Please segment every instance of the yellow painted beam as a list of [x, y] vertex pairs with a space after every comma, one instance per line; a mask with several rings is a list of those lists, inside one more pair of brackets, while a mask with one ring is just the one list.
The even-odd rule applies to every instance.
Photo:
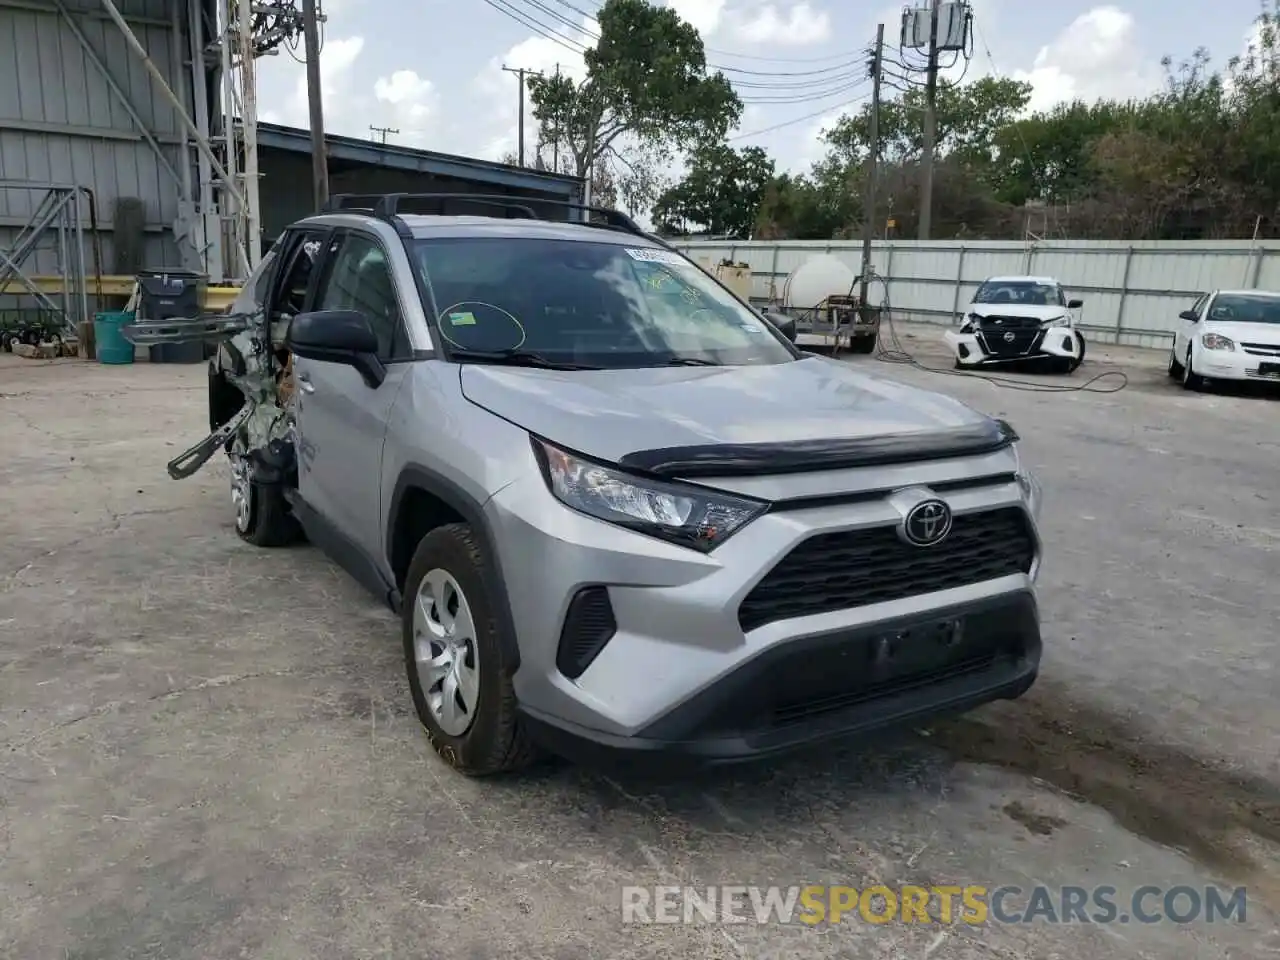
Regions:
[[[129, 297], [132, 293], [136, 282], [134, 277], [123, 275], [103, 275], [99, 278], [88, 277], [86, 281], [86, 289], [92, 296], [97, 294], [99, 279], [101, 284], [101, 291], [104, 296]], [[227, 309], [239, 293], [239, 286], [209, 285], [206, 290], [205, 311], [219, 312]], [[39, 291], [48, 296], [59, 296], [63, 291], [63, 278], [59, 276], [34, 276], [29, 278]], [[28, 295], [28, 287], [16, 279], [11, 279], [0, 285], [0, 295]]]

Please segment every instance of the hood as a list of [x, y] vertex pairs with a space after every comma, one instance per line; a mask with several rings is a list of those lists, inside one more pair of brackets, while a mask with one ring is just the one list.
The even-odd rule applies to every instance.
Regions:
[[1025, 317], [1046, 320], [1065, 315], [1070, 315], [1071, 311], [1062, 305], [1031, 305], [1027, 304], [971, 303], [966, 309], [966, 314], [974, 314], [980, 317], [998, 316], [1011, 317]]
[[1229, 338], [1238, 344], [1244, 342], [1280, 346], [1280, 324], [1231, 321], [1218, 321], [1206, 320], [1201, 323], [1199, 333], [1213, 333]]
[[709, 446], [846, 444], [911, 434], [924, 443], [939, 435], [991, 430], [996, 422], [945, 395], [870, 376], [830, 358], [808, 356], [798, 361], [763, 366], [685, 367], [590, 371], [562, 371], [475, 364], [461, 365], [461, 392], [469, 401], [554, 443], [593, 458], [616, 464], [641, 451], [704, 448]]

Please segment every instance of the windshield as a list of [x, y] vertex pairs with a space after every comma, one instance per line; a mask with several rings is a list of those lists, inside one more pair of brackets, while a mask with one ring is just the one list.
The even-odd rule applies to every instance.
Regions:
[[796, 356], [768, 325], [690, 261], [666, 249], [584, 241], [486, 237], [417, 240], [415, 247], [418, 264], [439, 312], [439, 333], [457, 350], [491, 353], [515, 351], [560, 363], [617, 369], [675, 364], [755, 365], [788, 362]]
[[1223, 321], [1280, 324], [1280, 298], [1272, 296], [1246, 295], [1218, 295], [1213, 302], [1208, 315], [1209, 321]]
[[973, 303], [997, 304], [1034, 305], [1038, 306], [1053, 305], [1065, 306], [1067, 302], [1061, 288], [1055, 284], [1047, 284], [1024, 280], [987, 280], [980, 285], [973, 299]]

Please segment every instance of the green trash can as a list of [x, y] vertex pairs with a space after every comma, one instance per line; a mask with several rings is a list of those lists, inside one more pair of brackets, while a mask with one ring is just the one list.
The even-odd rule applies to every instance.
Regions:
[[132, 364], [135, 358], [135, 346], [123, 336], [122, 328], [134, 322], [135, 313], [125, 311], [95, 313], [94, 326], [95, 348], [97, 361], [102, 364]]

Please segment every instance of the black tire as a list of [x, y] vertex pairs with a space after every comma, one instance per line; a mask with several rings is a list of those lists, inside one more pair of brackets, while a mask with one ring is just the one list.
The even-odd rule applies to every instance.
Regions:
[[1194, 391], [1200, 391], [1204, 389], [1205, 385], [1204, 378], [1194, 372], [1192, 346], [1188, 345], [1186, 357], [1183, 366], [1183, 372], [1182, 381], [1184, 388]]
[[[282, 485], [278, 483], [265, 484], [248, 481], [245, 486], [248, 499], [247, 514], [241, 515], [238, 504], [235, 525], [238, 536], [252, 545], [263, 548], [276, 548], [294, 545], [305, 539], [301, 526], [293, 515], [284, 494]], [[234, 461], [232, 467], [234, 473], [235, 467]]]
[[1077, 341], [1078, 347], [1077, 355], [1069, 360], [1067, 372], [1072, 373], [1081, 366], [1084, 360], [1086, 352], [1086, 346], [1084, 337], [1076, 330], [1075, 335]]
[[1176, 354], [1176, 340], [1175, 346], [1171, 346], [1170, 356], [1168, 368], [1168, 375], [1172, 380], [1181, 381], [1184, 370], [1183, 366], [1178, 360]]
[[[513, 669], [506, 656], [494, 591], [485, 572], [488, 567], [483, 548], [468, 524], [450, 524], [431, 531], [417, 545], [403, 588], [402, 629], [406, 669], [415, 709], [434, 749], [445, 762], [467, 776], [482, 777], [524, 769], [538, 759], [539, 752], [522, 730], [516, 710], [517, 703], [512, 683]], [[478, 658], [479, 686], [478, 702], [471, 723], [459, 736], [445, 733], [436, 721], [428, 705], [417, 667], [414, 630], [414, 616], [419, 588], [426, 574], [433, 569], [442, 569], [455, 579], [471, 610], [475, 633], [474, 655]]]
[[878, 334], [871, 334], [851, 338], [850, 348], [853, 353], [866, 355], [873, 353], [876, 347], [878, 339]]

